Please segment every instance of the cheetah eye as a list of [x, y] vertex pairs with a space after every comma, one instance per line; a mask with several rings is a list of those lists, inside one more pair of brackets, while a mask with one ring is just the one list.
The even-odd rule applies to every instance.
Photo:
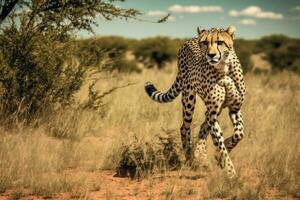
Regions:
[[221, 45], [224, 44], [224, 41], [217, 41], [217, 45]]
[[206, 47], [208, 45], [208, 41], [202, 41], [201, 43], [205, 45]]

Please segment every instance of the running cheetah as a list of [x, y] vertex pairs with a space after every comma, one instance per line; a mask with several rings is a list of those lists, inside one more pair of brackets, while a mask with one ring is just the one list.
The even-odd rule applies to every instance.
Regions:
[[[160, 92], [149, 82], [146, 83], [145, 88], [146, 92], [153, 100], [161, 103], [170, 102], [176, 98], [182, 92], [183, 122], [180, 130], [182, 143], [187, 161], [191, 160], [192, 156], [191, 139], [191, 126], [197, 94], [204, 102], [206, 107], [205, 119], [201, 126], [199, 134], [199, 140], [195, 149], [194, 156], [197, 160], [206, 157], [206, 142], [208, 134], [211, 134], [213, 142], [217, 149], [219, 165], [226, 170], [227, 174], [232, 178], [236, 173], [233, 164], [229, 156], [230, 152], [244, 136], [244, 132], [242, 115], [240, 110], [245, 96], [245, 85], [241, 65], [238, 59], [233, 46], [235, 27], [230, 26], [226, 29], [218, 28], [213, 28], [205, 30], [198, 27], [198, 37], [186, 41], [179, 50], [178, 59], [178, 73], [176, 78], [170, 89], [164, 93]], [[218, 120], [218, 116], [225, 107], [229, 107], [229, 115], [233, 125], [234, 133], [231, 137], [224, 139]]]

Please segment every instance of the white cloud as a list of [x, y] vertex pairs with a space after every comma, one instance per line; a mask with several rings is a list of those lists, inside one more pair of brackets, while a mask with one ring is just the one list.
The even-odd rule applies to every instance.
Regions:
[[257, 22], [253, 19], [242, 19], [240, 22], [241, 24], [246, 25], [255, 25], [256, 23]]
[[167, 12], [163, 11], [155, 10], [153, 11], [151, 11], [147, 12], [147, 15], [152, 16], [162, 16], [167, 15]]
[[184, 6], [176, 4], [171, 6], [170, 6], [168, 10], [171, 12], [178, 13], [194, 13], [211, 12], [223, 12], [223, 8], [220, 6], [198, 6], [196, 5]]
[[280, 13], [276, 13], [269, 11], [265, 11], [260, 8], [261, 7], [255, 6], [250, 6], [240, 11], [235, 10], [231, 10], [229, 13], [229, 15], [235, 17], [240, 16], [253, 17], [257, 18], [274, 19], [282, 19], [283, 17], [284, 16]]
[[297, 6], [292, 9], [292, 10], [296, 11], [300, 11], [300, 6]]

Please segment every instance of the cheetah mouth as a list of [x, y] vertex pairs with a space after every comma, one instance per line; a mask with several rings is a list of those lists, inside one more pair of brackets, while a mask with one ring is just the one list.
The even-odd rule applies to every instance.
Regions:
[[210, 63], [214, 64], [218, 63], [218, 61], [212, 60], [208, 62], [210, 62]]
[[211, 59], [213, 60], [208, 60], [208, 63], [211, 65], [215, 65], [219, 63], [219, 60]]
[[220, 61], [220, 59], [216, 57], [212, 58], [211, 58], [207, 56], [206, 55], [207, 62], [211, 65], [217, 65]]

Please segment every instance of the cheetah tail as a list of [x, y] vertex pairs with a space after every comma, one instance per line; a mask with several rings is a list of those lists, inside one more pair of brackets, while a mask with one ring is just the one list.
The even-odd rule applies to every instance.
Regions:
[[169, 90], [167, 92], [163, 93], [157, 90], [154, 85], [150, 82], [146, 82], [145, 87], [146, 92], [149, 96], [151, 98], [155, 101], [161, 103], [165, 103], [170, 102], [173, 100], [180, 94], [181, 90], [181, 88], [178, 79], [176, 79]]

